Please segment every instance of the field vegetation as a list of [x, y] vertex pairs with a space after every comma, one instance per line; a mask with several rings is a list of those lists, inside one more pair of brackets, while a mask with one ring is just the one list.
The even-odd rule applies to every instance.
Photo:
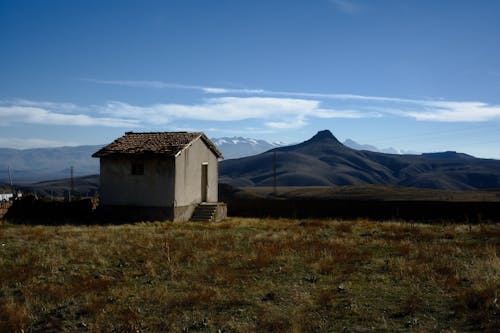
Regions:
[[31, 226], [0, 223], [0, 332], [76, 331], [109, 332], [149, 331], [194, 332], [316, 332], [339, 331], [355, 332], [372, 331], [500, 331], [500, 305], [498, 299], [500, 283], [500, 225], [439, 225], [361, 220], [350, 221], [231, 218], [221, 223], [166, 223], [158, 222], [103, 226]]

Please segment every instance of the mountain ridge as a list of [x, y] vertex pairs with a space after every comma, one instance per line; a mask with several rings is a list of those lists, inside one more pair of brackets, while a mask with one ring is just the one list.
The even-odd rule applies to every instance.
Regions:
[[252, 138], [247, 138], [239, 136], [235, 136], [233, 137], [229, 137], [211, 138], [212, 141], [218, 148], [223, 154], [225, 159], [230, 159], [243, 157], [258, 154], [274, 148], [286, 145], [285, 143], [281, 142], [269, 142], [265, 140]]
[[[269, 151], [277, 153], [277, 162], [288, 165], [290, 170], [282, 167], [277, 170], [278, 184], [285, 185], [324, 186], [362, 184], [374, 184], [454, 189], [476, 189], [498, 187], [498, 160], [479, 159], [467, 154], [452, 151], [411, 155], [382, 154], [365, 150], [355, 150], [340, 142], [329, 130], [319, 132], [308, 140], [297, 144], [286, 146], [281, 143], [270, 143], [264, 140], [239, 137], [225, 137], [212, 139], [219, 147], [227, 159], [233, 157], [228, 151], [228, 147], [240, 149], [238, 159], [249, 157], [244, 155], [255, 153], [250, 160], [245, 160], [248, 165], [244, 167], [242, 175], [235, 170], [228, 171], [228, 166], [236, 162], [221, 161], [221, 179], [225, 182], [238, 186], [273, 185], [272, 156], [266, 155]], [[0, 182], [8, 182], [8, 167], [11, 166], [14, 183], [29, 183], [66, 178], [70, 176], [70, 167], [74, 166], [74, 177], [99, 174], [99, 161], [89, 156], [104, 145], [87, 145], [74, 147], [21, 149], [0, 148]], [[224, 147], [223, 141], [231, 142], [229, 146]], [[282, 161], [283, 154], [290, 154]]]
[[[374, 184], [460, 190], [470, 190], [500, 187], [500, 160], [481, 159], [468, 155], [454, 152], [432, 153], [420, 155], [397, 155], [355, 150], [340, 143], [329, 130], [319, 132], [310, 139], [295, 145], [276, 148], [258, 155], [232, 160], [222, 161], [219, 168], [221, 182], [236, 186], [272, 186], [274, 181], [274, 170], [276, 166], [276, 177], [279, 186], [322, 186]], [[273, 164], [276, 157], [276, 165]]]

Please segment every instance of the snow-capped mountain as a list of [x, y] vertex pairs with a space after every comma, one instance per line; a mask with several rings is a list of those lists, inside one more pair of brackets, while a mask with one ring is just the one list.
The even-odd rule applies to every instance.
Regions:
[[219, 138], [211, 138], [212, 142], [216, 145], [223, 154], [226, 159], [230, 159], [243, 157], [258, 154], [277, 147], [285, 146], [286, 144], [282, 142], [273, 142], [271, 143], [264, 140], [250, 138], [238, 137], [223, 137]]
[[371, 145], [365, 144], [361, 144], [351, 139], [347, 139], [342, 143], [345, 145], [351, 148], [358, 150], [366, 150], [374, 152], [379, 152], [391, 154], [399, 154], [399, 151], [391, 147], [389, 148], [381, 149]]
[[[0, 148], [0, 182], [8, 183], [8, 168], [11, 167], [11, 172], [15, 182], [27, 182], [66, 178], [70, 176], [70, 166], [74, 166], [74, 176], [81, 176], [99, 173], [99, 161], [91, 157], [92, 153], [98, 150], [102, 145], [94, 146], [85, 146], [50, 148], [16, 149]], [[289, 145], [282, 142], [270, 142], [259, 139], [239, 137], [223, 137], [210, 139], [218, 146], [226, 160], [259, 154], [272, 149]], [[360, 144], [348, 138], [343, 144], [358, 150], [365, 150], [395, 154], [419, 154], [414, 152], [392, 149], [382, 149], [369, 145]]]
[[351, 139], [346, 139], [343, 143], [344, 145], [357, 150], [365, 150], [369, 151], [376, 152], [391, 154], [421, 154], [419, 153], [414, 151], [406, 150], [399, 150], [392, 147], [386, 148], [379, 148], [372, 145], [366, 144], [361, 144]]
[[[244, 157], [259, 154], [271, 149], [288, 145], [283, 142], [269, 142], [261, 139], [238, 137], [223, 137], [219, 138], [210, 138], [224, 155], [225, 159], [231, 159]], [[391, 147], [382, 149], [368, 144], [361, 144], [351, 139], [346, 139], [343, 143], [344, 145], [357, 150], [364, 150], [392, 154], [418, 154], [417, 152], [411, 151], [399, 150]]]
[[251, 156], [223, 161], [219, 165], [219, 181], [236, 187], [251, 186], [272, 186], [274, 181], [280, 186], [318, 186], [363, 185], [370, 184], [456, 190], [474, 190], [500, 187], [500, 160], [476, 158], [467, 154], [450, 151], [415, 155], [409, 154], [390, 154], [355, 150], [344, 145], [327, 129], [319, 132], [310, 139], [298, 144], [275, 148], [276, 154], [265, 152], [256, 156]]

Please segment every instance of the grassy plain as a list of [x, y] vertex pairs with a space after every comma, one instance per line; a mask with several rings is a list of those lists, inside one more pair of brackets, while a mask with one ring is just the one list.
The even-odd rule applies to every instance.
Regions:
[[130, 225], [96, 226], [28, 226], [0, 223], [0, 332], [19, 331], [53, 331], [134, 332], [138, 331], [205, 332], [317, 332], [340, 331], [356, 332], [371, 331], [500, 331], [500, 305], [498, 299], [500, 283], [500, 225], [433, 225], [390, 222], [317, 220], [255, 219], [231, 218], [222, 223], [141, 223]]
[[500, 190], [496, 189], [490, 190], [448, 190], [397, 186], [375, 185], [358, 185], [336, 186], [278, 186], [275, 193], [273, 187], [267, 187], [263, 186], [234, 188], [223, 184], [219, 184], [219, 195], [223, 200], [228, 201], [232, 199], [253, 199], [257, 198], [274, 199], [301, 199], [324, 200], [364, 200], [387, 201], [435, 201], [444, 202], [448, 201], [457, 202], [500, 202]]

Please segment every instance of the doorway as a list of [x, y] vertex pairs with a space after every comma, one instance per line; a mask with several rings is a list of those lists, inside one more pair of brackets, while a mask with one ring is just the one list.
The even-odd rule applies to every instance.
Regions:
[[202, 163], [201, 174], [201, 200], [202, 202], [206, 202], [207, 201], [208, 183], [208, 164], [209, 163], [206, 162]]

